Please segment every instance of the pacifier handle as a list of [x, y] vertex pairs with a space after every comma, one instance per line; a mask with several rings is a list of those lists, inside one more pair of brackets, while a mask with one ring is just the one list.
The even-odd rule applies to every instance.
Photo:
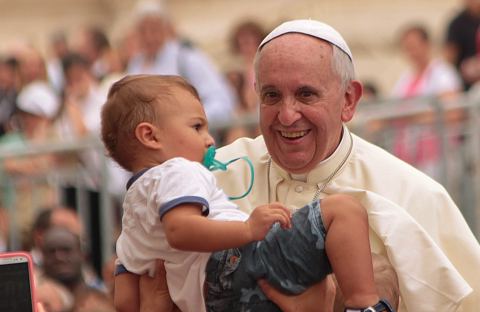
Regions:
[[218, 170], [226, 171], [228, 165], [240, 159], [244, 160], [249, 164], [251, 178], [249, 187], [245, 193], [239, 196], [228, 196], [229, 200], [235, 200], [243, 198], [248, 195], [251, 191], [253, 187], [254, 179], [254, 168], [252, 163], [247, 156], [239, 157], [231, 160], [226, 163], [221, 162], [215, 159], [216, 152], [215, 148], [212, 144], [207, 150], [204, 156], [203, 162], [202, 162], [205, 167], [211, 171]]

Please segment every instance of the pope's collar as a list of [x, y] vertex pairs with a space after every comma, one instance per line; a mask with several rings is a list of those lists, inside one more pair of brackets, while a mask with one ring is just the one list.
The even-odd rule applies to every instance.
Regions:
[[[341, 139], [340, 143], [334, 153], [326, 159], [322, 161], [312, 170], [306, 175], [306, 180], [307, 183], [311, 182], [320, 184], [327, 182], [327, 181], [333, 173], [337, 174], [345, 164], [351, 152], [351, 148], [353, 143], [351, 135], [347, 127], [343, 125], [342, 139]], [[272, 161], [272, 169], [278, 173], [283, 179], [287, 180], [291, 180], [293, 179], [288, 172], [287, 172]], [[305, 180], [305, 179], [300, 178], [300, 180]], [[303, 175], [299, 175], [300, 177]]]

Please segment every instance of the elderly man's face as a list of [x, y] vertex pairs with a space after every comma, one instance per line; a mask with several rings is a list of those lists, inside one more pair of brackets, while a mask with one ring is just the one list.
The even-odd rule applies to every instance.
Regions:
[[139, 23], [137, 27], [137, 31], [140, 39], [140, 44], [142, 48], [144, 53], [148, 55], [156, 55], [157, 51], [163, 45], [166, 36], [165, 21], [159, 17], [155, 16], [147, 16], [142, 19]]
[[305, 173], [312, 169], [321, 161], [331, 155], [339, 143], [342, 131], [342, 123], [350, 120], [353, 116], [355, 106], [361, 93], [361, 87], [358, 82], [349, 85], [346, 89], [342, 88], [339, 76], [333, 72], [331, 63], [332, 53], [332, 47], [328, 43], [313, 37], [301, 34], [286, 34], [275, 39], [265, 45], [261, 51], [258, 59], [256, 88], [260, 99], [260, 125], [268, 149], [274, 161], [286, 170], [292, 173]]

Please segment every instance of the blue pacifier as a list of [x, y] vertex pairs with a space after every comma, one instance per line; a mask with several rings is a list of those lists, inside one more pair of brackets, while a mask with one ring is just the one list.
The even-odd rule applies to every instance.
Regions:
[[245, 160], [248, 164], [250, 168], [251, 179], [250, 180], [250, 186], [244, 194], [240, 196], [229, 196], [228, 198], [231, 200], [235, 200], [243, 198], [248, 195], [251, 191], [253, 186], [254, 178], [254, 169], [253, 165], [248, 157], [246, 156], [235, 158], [231, 160], [226, 163], [221, 162], [215, 159], [216, 151], [215, 146], [211, 145], [207, 150], [204, 156], [203, 164], [208, 170], [213, 171], [218, 170], [225, 171], [227, 170], [227, 166], [236, 161], [240, 159]]

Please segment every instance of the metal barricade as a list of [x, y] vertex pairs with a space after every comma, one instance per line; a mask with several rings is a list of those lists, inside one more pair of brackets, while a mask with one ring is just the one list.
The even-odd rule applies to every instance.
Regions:
[[[102, 264], [113, 256], [114, 236], [114, 224], [116, 216], [112, 206], [112, 194], [108, 191], [109, 179], [109, 173], [103, 147], [98, 138], [93, 137], [76, 140], [64, 141], [54, 141], [39, 145], [26, 145], [13, 148], [0, 148], [0, 163], [12, 158], [17, 159], [25, 158], [48, 154], [50, 155], [77, 154], [87, 151], [96, 155], [99, 161], [97, 173], [89, 170], [78, 161], [61, 167], [54, 167], [40, 175], [28, 176], [7, 173], [0, 165], [1, 208], [7, 210], [9, 219], [8, 250], [18, 250], [23, 248], [23, 241], [28, 238], [29, 233], [22, 232], [19, 220], [21, 218], [32, 222], [41, 209], [54, 206], [65, 206], [65, 200], [61, 198], [63, 189], [67, 187], [74, 190], [73, 204], [85, 229], [84, 246], [88, 251], [95, 251], [91, 257], [98, 272]], [[30, 192], [32, 193], [31, 200], [26, 199], [23, 206], [27, 206], [28, 210], [19, 210], [19, 186], [28, 182]], [[91, 201], [88, 197], [91, 192], [98, 193], [98, 208], [94, 211], [98, 215], [100, 227], [93, 229], [90, 221], [98, 216], [92, 216]], [[40, 200], [35, 195], [44, 186], [48, 192], [53, 193], [55, 198], [47, 203]], [[96, 180], [95, 184], [85, 182], [90, 180]], [[29, 216], [21, 215], [29, 212]], [[97, 233], [93, 238], [92, 233]]]
[[[429, 175], [444, 186], [458, 206], [475, 235], [480, 239], [480, 185], [479, 166], [480, 162], [479, 119], [480, 99], [467, 94], [461, 96], [444, 99], [433, 97], [414, 98], [406, 100], [391, 99], [359, 104], [355, 118], [349, 125], [353, 132], [373, 143], [383, 148]], [[407, 139], [401, 144], [406, 135]]]
[[[448, 101], [435, 98], [418, 98], [407, 100], [385, 100], [359, 104], [355, 118], [349, 125], [353, 132], [395, 154], [398, 150], [397, 141], [400, 133], [406, 132], [409, 136], [404, 147], [417, 154], [420, 148], [425, 148], [425, 144], [435, 149], [435, 160], [427, 165], [410, 160], [412, 165], [426, 171], [445, 187], [459, 207], [476, 236], [480, 238], [480, 124], [480, 99], [465, 95]], [[66, 180], [77, 190], [75, 199], [77, 211], [85, 226], [88, 241], [92, 242], [91, 213], [86, 192], [85, 178], [91, 178], [95, 175], [99, 197], [99, 248], [102, 255], [97, 255], [99, 265], [110, 259], [113, 253], [115, 222], [119, 222], [119, 215], [112, 206], [111, 194], [109, 188], [111, 181], [103, 147], [99, 139], [91, 138], [66, 142], [54, 142], [44, 145], [38, 145], [6, 150], [0, 147], [0, 161], [9, 158], [25, 157], [46, 153], [80, 153], [86, 150], [95, 150], [100, 157], [101, 163], [98, 171], [93, 173], [80, 165], [67, 169], [54, 168], [43, 177], [36, 177], [40, 180], [47, 181], [54, 188], [60, 188]], [[9, 211], [10, 224], [17, 224], [18, 215], [14, 207], [18, 199], [15, 190], [16, 178], [3, 172], [0, 165], [1, 206]], [[251, 115], [246, 118], [222, 125], [211, 125], [212, 131], [219, 132], [225, 131], [234, 125], [255, 126], [258, 121], [257, 115]], [[11, 225], [9, 234], [9, 248], [13, 250], [20, 248], [19, 229]]]

